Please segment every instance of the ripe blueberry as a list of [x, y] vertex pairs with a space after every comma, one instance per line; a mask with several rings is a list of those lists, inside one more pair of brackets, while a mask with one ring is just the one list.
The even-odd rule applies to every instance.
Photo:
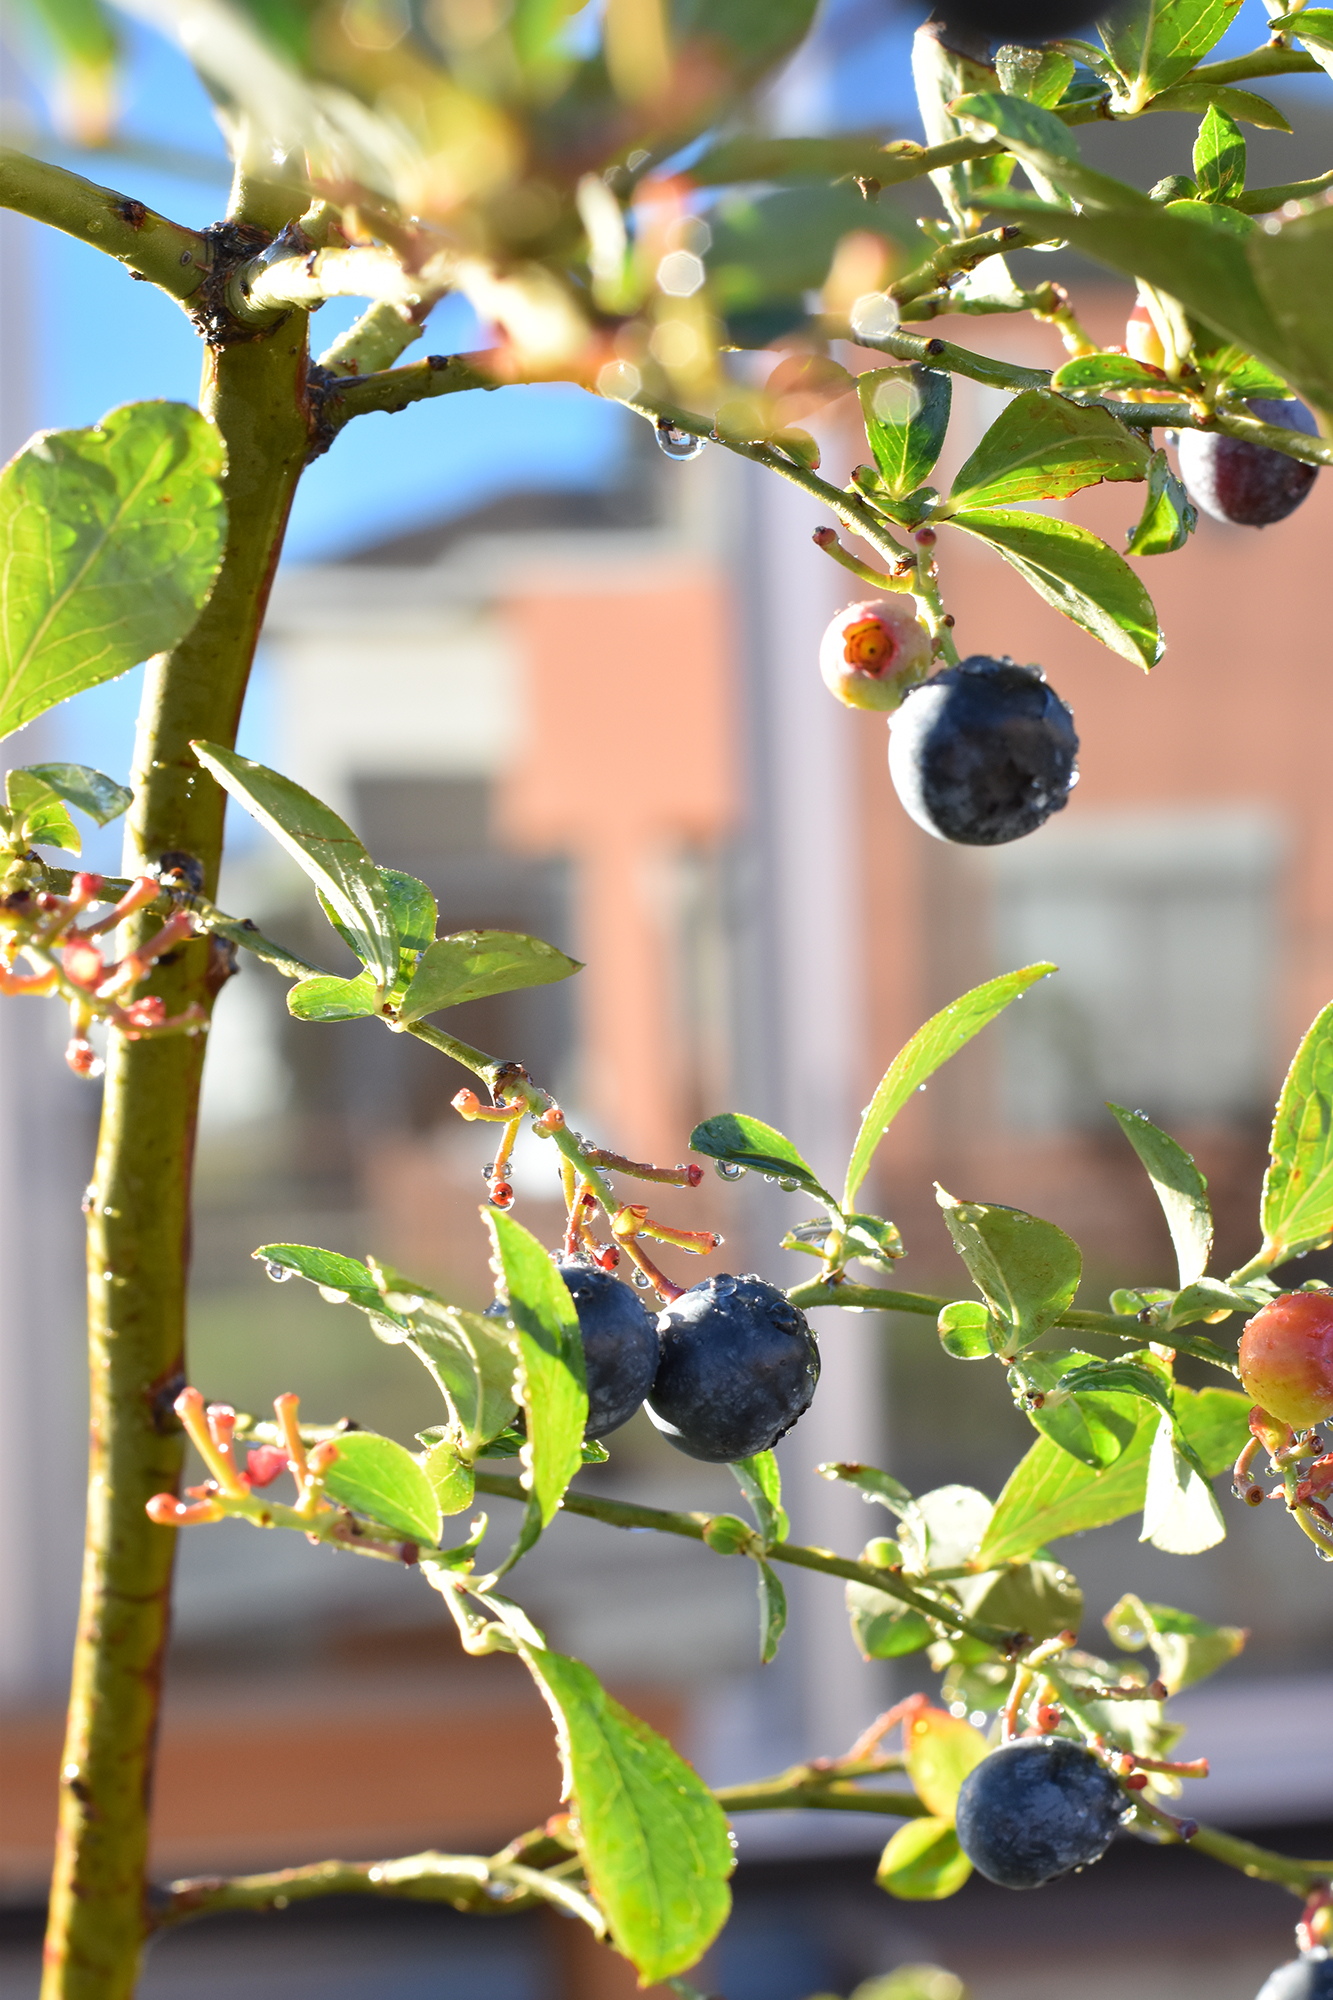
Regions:
[[[1190, 431], [1179, 434], [1178, 455], [1181, 476], [1192, 498], [1210, 516], [1226, 523], [1262, 527], [1285, 519], [1307, 496], [1319, 470], [1281, 452], [1221, 434]], [[1259, 420], [1314, 435], [1318, 431], [1312, 414], [1302, 403], [1292, 400], [1251, 399], [1247, 407]]]
[[1309, 1429], [1333, 1414], [1333, 1293], [1298, 1292], [1279, 1296], [1253, 1316], [1243, 1329], [1238, 1356], [1241, 1379], [1247, 1392], [1267, 1412], [1298, 1431]]
[[1022, 1737], [992, 1752], [965, 1778], [957, 1802], [956, 1829], [961, 1848], [981, 1874], [998, 1884], [1016, 1889], [1032, 1888], [1100, 1859], [1129, 1808], [1125, 1793], [1102, 1764], [1082, 1746], [1063, 1737]]
[[718, 1275], [686, 1292], [658, 1316], [662, 1358], [647, 1407], [650, 1418], [675, 1447], [692, 1458], [729, 1463], [771, 1448], [809, 1407], [819, 1375], [819, 1351], [804, 1316], [779, 1289], [755, 1276]]
[[893, 598], [879, 598], [850, 605], [835, 616], [826, 629], [820, 644], [819, 665], [824, 684], [848, 707], [886, 712], [897, 708], [907, 686], [925, 677], [931, 661], [931, 640], [916, 616], [915, 600], [906, 594]]
[[900, 710], [890, 720], [889, 769], [898, 797], [913, 820], [935, 838], [971, 845], [998, 845], [1029, 834], [1065, 805], [1075, 782], [1078, 744], [1071, 711], [1050, 688], [1039, 668], [1019, 665], [1009, 658], [975, 655], [908, 690]]
[[[577, 1261], [568, 1261], [557, 1266], [577, 1310], [584, 1355], [589, 1411], [584, 1436], [599, 1440], [621, 1427], [633, 1416], [652, 1387], [659, 1360], [658, 1332], [653, 1320], [634, 1291], [607, 1272]], [[486, 1310], [486, 1316], [508, 1317], [508, 1306], [500, 1300]]]
[[1333, 2000], [1333, 1958], [1324, 1947], [1307, 1952], [1274, 1970], [1261, 1988], [1255, 2000]]

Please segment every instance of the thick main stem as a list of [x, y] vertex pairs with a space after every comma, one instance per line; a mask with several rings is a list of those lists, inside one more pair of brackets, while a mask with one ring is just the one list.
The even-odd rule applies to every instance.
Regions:
[[[185, 1445], [170, 1406], [183, 1376], [191, 1175], [204, 1040], [183, 1037], [126, 1042], [113, 1034], [89, 1216], [88, 1253], [91, 1425], [87, 1535], [42, 2000], [128, 2000], [149, 1925], [145, 1897], [149, 1803], [164, 1651], [168, 1634], [174, 1534], [146, 1519], [146, 1499], [178, 1484]], [[138, 731], [125, 865], [131, 876], [173, 849], [199, 858], [208, 892], [214, 894], [221, 855], [224, 797], [188, 749], [194, 736], [232, 744], [272, 575], [307, 448], [305, 315], [294, 313], [269, 335], [222, 349], [206, 361], [201, 403], [227, 442], [229, 533], [223, 565], [211, 599], [189, 638], [149, 665]], [[209, 1005], [207, 939], [184, 947], [152, 981], [171, 1014], [193, 1001]], [[270, 190], [241, 185], [232, 216], [275, 230], [299, 205]]]

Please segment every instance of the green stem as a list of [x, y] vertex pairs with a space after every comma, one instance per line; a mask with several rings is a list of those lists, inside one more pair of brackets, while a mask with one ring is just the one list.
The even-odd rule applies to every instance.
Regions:
[[154, 284], [182, 304], [198, 290], [213, 260], [208, 238], [163, 217], [136, 200], [89, 181], [60, 167], [8, 149], [0, 149], [0, 205], [59, 229], [122, 262], [132, 273]]
[[377, 302], [372, 305], [318, 357], [319, 366], [340, 377], [354, 378], [390, 369], [400, 354], [422, 334], [424, 313], [385, 302]]
[[376, 372], [345, 376], [327, 387], [323, 401], [321, 417], [335, 432], [356, 416], [377, 411], [394, 414], [418, 401], [467, 390], [489, 390], [501, 385], [478, 370], [464, 356], [431, 357], [397, 368], [384, 368]]
[[[176, 1488], [184, 1444], [170, 1406], [183, 1374], [190, 1184], [197, 1098], [204, 1053], [202, 1037], [128, 1042], [113, 1034], [88, 1226], [91, 1441], [88, 1527], [42, 2000], [129, 2000], [147, 1927], [143, 1884], [153, 1757], [175, 1535], [147, 1520], [145, 1503], [153, 1493]], [[199, 857], [211, 893], [220, 863], [224, 799], [188, 749], [192, 736], [232, 743], [281, 538], [307, 449], [305, 321], [293, 315], [273, 337], [229, 346], [206, 360], [201, 402], [228, 444], [229, 539], [213, 596], [188, 639], [148, 667], [137, 738], [125, 866], [134, 875], [171, 848]], [[151, 985], [172, 1014], [194, 1000], [207, 1007], [208, 944], [201, 939], [156, 971]], [[232, 215], [272, 230], [286, 219], [282, 204], [242, 187]]]
[[474, 1914], [512, 1913], [535, 1907], [541, 1899], [530, 1880], [517, 1883], [511, 1877], [497, 1878], [488, 1859], [430, 1851], [389, 1861], [353, 1863], [334, 1860], [235, 1878], [205, 1877], [172, 1882], [155, 1900], [150, 1923], [158, 1931], [195, 1918], [224, 1912], [281, 1910], [294, 1903], [336, 1895], [369, 1895], [445, 1903], [458, 1910]]
[[1176, 89], [1186, 85], [1221, 86], [1269, 76], [1298, 73], [1319, 73], [1321, 66], [1304, 50], [1268, 45], [1238, 58], [1195, 67]]
[[[899, 1572], [840, 1557], [830, 1551], [788, 1543], [772, 1543], [765, 1552], [765, 1559], [865, 1584], [912, 1607], [949, 1630], [978, 1639], [987, 1646], [1006, 1648], [1014, 1634], [969, 1619], [951, 1605], [926, 1595], [904, 1582]], [[561, 1501], [563, 1511], [627, 1529], [644, 1528], [701, 1541], [714, 1516], [659, 1509], [593, 1495], [570, 1489]], [[517, 1477], [478, 1471], [475, 1490], [526, 1504], [526, 1495]]]

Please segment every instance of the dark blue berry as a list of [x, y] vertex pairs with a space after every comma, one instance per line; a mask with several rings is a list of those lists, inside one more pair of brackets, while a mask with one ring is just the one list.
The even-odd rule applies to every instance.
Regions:
[[900, 801], [915, 822], [934, 837], [957, 843], [987, 846], [1008, 842], [1030, 833], [1066, 804], [1076, 777], [1077, 738], [1071, 712], [1048, 685], [1039, 668], [977, 654], [909, 689], [890, 721], [889, 770]]
[[1100, 1859], [1130, 1806], [1125, 1793], [1098, 1758], [1077, 1743], [1061, 1737], [1021, 1738], [992, 1752], [966, 1777], [959, 1794], [955, 1827], [960, 1845], [979, 1872], [995, 1883], [1015, 1889], [1032, 1888]]
[[[1179, 434], [1178, 455], [1181, 475], [1192, 498], [1209, 516], [1226, 523], [1262, 527], [1283, 520], [1307, 497], [1319, 470], [1278, 451], [1218, 433], [1187, 431]], [[1316, 436], [1318, 427], [1308, 408], [1294, 400], [1250, 399], [1248, 409], [1261, 421]]]
[[730, 1463], [768, 1449], [787, 1433], [810, 1404], [819, 1375], [818, 1348], [804, 1316], [777, 1288], [754, 1276], [718, 1275], [689, 1290], [658, 1315], [661, 1361], [647, 1409], [651, 1420], [675, 1447], [694, 1459]]
[[[557, 1266], [576, 1308], [583, 1345], [589, 1412], [584, 1435], [591, 1439], [603, 1438], [624, 1425], [640, 1407], [653, 1384], [659, 1361], [658, 1332], [653, 1320], [634, 1291], [607, 1272], [576, 1260]], [[508, 1317], [508, 1305], [497, 1299], [484, 1316]]]
[[1255, 2000], [1333, 2000], [1333, 1960], [1326, 1949], [1320, 1948], [1306, 1953], [1274, 1970], [1261, 1988]]

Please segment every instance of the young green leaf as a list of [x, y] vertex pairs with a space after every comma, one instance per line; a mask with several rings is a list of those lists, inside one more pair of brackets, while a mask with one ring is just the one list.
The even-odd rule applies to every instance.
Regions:
[[[1090, 1468], [1046, 1437], [1039, 1438], [1013, 1472], [1001, 1494], [975, 1561], [988, 1566], [1029, 1559], [1049, 1542], [1124, 1518], [1144, 1506], [1150, 1454], [1160, 1421], [1156, 1412], [1145, 1408], [1131, 1441], [1108, 1469]], [[1197, 1392], [1178, 1387], [1175, 1392], [1176, 1422], [1209, 1478], [1230, 1467], [1248, 1436], [1249, 1397], [1233, 1390], [1207, 1389]]]
[[1144, 1114], [1109, 1102], [1108, 1107], [1148, 1172], [1164, 1214], [1176, 1254], [1181, 1288], [1191, 1285], [1205, 1271], [1212, 1248], [1213, 1225], [1206, 1180], [1190, 1156], [1172, 1138], [1149, 1121]]
[[[844, 1591], [853, 1640], [864, 1659], [903, 1657], [922, 1650], [939, 1636], [938, 1630], [925, 1616], [882, 1591], [857, 1581], [848, 1581]], [[879, 1564], [898, 1563], [901, 1555], [895, 1542], [879, 1537], [866, 1546], [862, 1560]]]
[[569, 1292], [543, 1245], [511, 1216], [491, 1210], [486, 1215], [507, 1293], [510, 1317], [519, 1345], [522, 1364], [522, 1391], [528, 1441], [521, 1454], [530, 1512], [544, 1528], [552, 1520], [564, 1493], [582, 1461], [580, 1447], [588, 1412], [584, 1359], [577, 1312]]
[[423, 953], [398, 1009], [398, 1020], [408, 1023], [440, 1010], [480, 998], [562, 980], [581, 970], [583, 965], [542, 940], [521, 933], [493, 930], [463, 932], [435, 940]]
[[707, 1157], [763, 1171], [783, 1180], [791, 1180], [832, 1207], [836, 1205], [793, 1144], [774, 1128], [745, 1114], [717, 1114], [696, 1126], [689, 1137], [690, 1149]]
[[1219, 41], [1236, 18], [1241, 0], [1130, 0], [1130, 4], [1114, 7], [1098, 24], [1101, 37], [1125, 82], [1125, 109], [1140, 111], [1154, 95], [1182, 78]]
[[928, 1020], [900, 1050], [882, 1079], [863, 1115], [848, 1167], [843, 1198], [844, 1209], [852, 1207], [877, 1147], [899, 1110], [935, 1071], [1032, 984], [1057, 969], [1051, 962], [1041, 962], [1003, 975], [969, 991]]
[[941, 1900], [954, 1894], [964, 1886], [972, 1872], [972, 1864], [962, 1852], [951, 1820], [929, 1816], [910, 1821], [894, 1833], [882, 1853], [875, 1879], [878, 1886], [900, 1900]]
[[1266, 1270], [1306, 1251], [1325, 1247], [1333, 1238], [1333, 1002], [1320, 1012], [1295, 1053], [1276, 1107], [1261, 1203], [1262, 1249], [1248, 1270]]
[[1154, 113], [1173, 110], [1203, 113], [1213, 107], [1234, 121], [1242, 121], [1263, 129], [1291, 133], [1292, 129], [1285, 115], [1268, 100], [1250, 91], [1189, 78], [1156, 95], [1152, 107]]
[[81, 851], [80, 837], [62, 799], [54, 788], [30, 770], [21, 768], [9, 771], [6, 782], [7, 804], [14, 817], [12, 839], [22, 845], [52, 846], [78, 855]]
[[606, 1918], [613, 1941], [649, 1986], [696, 1963], [726, 1921], [731, 1900], [727, 1883], [735, 1863], [724, 1814], [708, 1789], [665, 1740], [612, 1699], [586, 1665], [556, 1653], [520, 1643], [519, 1650], [554, 1718], [573, 1826], [591, 1889]]
[[286, 1002], [289, 1013], [296, 1019], [309, 1022], [334, 1022], [366, 1017], [377, 1013], [376, 988], [369, 974], [365, 972], [350, 980], [330, 975], [311, 976], [296, 982], [287, 991]]
[[[913, 39], [911, 70], [927, 146], [950, 144], [968, 135], [955, 114], [957, 100], [971, 93], [992, 89], [997, 76], [990, 66], [949, 45], [956, 39], [932, 23]], [[1002, 154], [934, 170], [930, 176], [952, 220], [964, 235], [970, 230], [968, 211], [975, 204], [985, 205], [990, 193], [1008, 183], [1014, 168], [1013, 160]]]
[[988, 1307], [976, 1300], [961, 1300], [948, 1303], [938, 1315], [937, 1330], [943, 1347], [952, 1357], [965, 1360], [987, 1358], [995, 1351], [992, 1341], [993, 1322]]
[[113, 411], [93, 429], [41, 432], [0, 472], [0, 735], [8, 734], [74, 694], [122, 674], [152, 654], [176, 645], [192, 628], [213, 586], [226, 535], [226, 511], [222, 494], [223, 450], [219, 432], [197, 411], [183, 404], [149, 401]]
[[890, 1475], [876, 1468], [852, 1462], [826, 1462], [815, 1468], [821, 1477], [853, 1485], [867, 1502], [882, 1505], [901, 1519], [906, 1519], [916, 1514], [916, 1501], [908, 1489]]
[[1142, 480], [1146, 475], [1151, 453], [1149, 446], [1102, 407], [1079, 405], [1047, 390], [1029, 390], [1014, 396], [955, 477], [947, 508], [937, 518], [956, 512], [1066, 496], [1102, 481]]
[[769, 1664], [775, 1658], [787, 1621], [787, 1601], [782, 1583], [766, 1561], [756, 1558], [758, 1598], [760, 1623], [760, 1664]]
[[1160, 1677], [1171, 1695], [1209, 1676], [1241, 1652], [1249, 1634], [1239, 1627], [1214, 1625], [1171, 1607], [1147, 1603], [1131, 1592], [1120, 1599], [1103, 1621], [1113, 1644], [1124, 1651], [1137, 1651], [1149, 1644], [1157, 1656]]
[[274, 1267], [277, 1271], [295, 1273], [324, 1291], [341, 1294], [360, 1309], [395, 1320], [406, 1335], [410, 1321], [388, 1308], [369, 1268], [358, 1260], [318, 1247], [284, 1243], [262, 1245], [252, 1253], [253, 1259]]
[[447, 1517], [460, 1513], [472, 1505], [475, 1497], [475, 1472], [469, 1460], [459, 1458], [451, 1441], [446, 1438], [430, 1444], [421, 1463], [432, 1488], [441, 1515]]
[[903, 1516], [903, 1525], [898, 1537], [907, 1570], [923, 1576], [933, 1569], [951, 1569], [970, 1564], [988, 1529], [994, 1506], [985, 1494], [973, 1488], [953, 1482], [922, 1495]]
[[1134, 1397], [1154, 1404], [1169, 1418], [1173, 1416], [1172, 1394], [1169, 1387], [1158, 1373], [1131, 1360], [1088, 1358], [1062, 1374], [1057, 1384], [1057, 1389], [1073, 1397], [1085, 1393], [1114, 1393]]
[[457, 1454], [471, 1460], [513, 1421], [519, 1396], [517, 1338], [508, 1322], [450, 1306], [425, 1295], [408, 1315], [412, 1330], [408, 1344], [433, 1375], [449, 1406], [453, 1420], [450, 1439]]
[[905, 1730], [905, 1766], [913, 1788], [929, 1813], [952, 1822], [962, 1782], [989, 1752], [986, 1738], [965, 1720], [940, 1709], [925, 1706], [910, 1717]]
[[1333, 8], [1305, 7], [1284, 13], [1269, 22], [1270, 30], [1290, 31], [1305, 41], [1318, 42], [1333, 47]]
[[1051, 375], [1051, 388], [1061, 394], [1090, 393], [1103, 394], [1118, 389], [1135, 388], [1162, 389], [1166, 384], [1165, 372], [1127, 355], [1107, 352], [1080, 356], [1065, 363]]
[[1194, 175], [1202, 198], [1209, 201], [1227, 201], [1244, 191], [1247, 154], [1246, 140], [1237, 123], [1215, 105], [1210, 105], [1203, 118], [1193, 151]]
[[937, 1198], [954, 1241], [1002, 1333], [1000, 1351], [1010, 1357], [1041, 1336], [1070, 1307], [1081, 1277], [1082, 1263], [1078, 1247], [1059, 1227], [1014, 1208], [999, 1205], [961, 1202], [937, 1186]]
[[1055, 1562], [1037, 1561], [1015, 1568], [954, 1581], [953, 1587], [968, 1616], [1005, 1631], [1024, 1634], [1034, 1643], [1080, 1627], [1084, 1605], [1083, 1593], [1071, 1573]]
[[948, 373], [914, 364], [876, 370], [860, 376], [857, 384], [868, 441], [876, 463], [891, 496], [898, 501], [914, 491], [929, 475], [943, 446], [950, 415], [952, 378]]
[[203, 767], [290, 853], [335, 910], [354, 949], [385, 991], [392, 989], [398, 969], [398, 934], [382, 876], [356, 835], [331, 809], [293, 781], [222, 746], [197, 740], [191, 746]]
[[900, 1232], [895, 1224], [882, 1218], [860, 1213], [844, 1213], [842, 1233], [846, 1256], [882, 1268], [892, 1270], [896, 1262], [906, 1254]]
[[127, 810], [133, 799], [132, 791], [91, 767], [73, 763], [58, 762], [23, 767], [34, 777], [45, 782], [62, 800], [84, 813], [100, 826], [108, 824]]
[[1159, 1421], [1149, 1452], [1145, 1489], [1143, 1526], [1139, 1539], [1169, 1553], [1197, 1554], [1225, 1539], [1225, 1523], [1212, 1488], [1199, 1471], [1192, 1452], [1178, 1439], [1172, 1415], [1164, 1415]]
[[1124, 559], [1097, 537], [1073, 522], [1012, 509], [981, 509], [951, 515], [951, 525], [988, 543], [1049, 603], [1115, 653], [1149, 670], [1161, 657], [1166, 647], [1153, 604], [1143, 585]]
[[1010, 44], [1001, 46], [996, 52], [995, 65], [1004, 92], [1049, 109], [1059, 103], [1074, 74], [1075, 64], [1072, 56], [1056, 48], [1041, 49]]
[[1140, 519], [1131, 532], [1125, 553], [1141, 557], [1173, 552], [1183, 546], [1197, 525], [1198, 513], [1183, 483], [1173, 471], [1163, 450], [1154, 453], [1148, 469], [1147, 491]]
[[789, 1532], [789, 1521], [781, 1502], [781, 1477], [775, 1456], [770, 1450], [729, 1464], [729, 1469], [744, 1493], [754, 1514], [765, 1543], [769, 1545], [786, 1540]]
[[[436, 900], [428, 886], [412, 875], [394, 869], [380, 868], [379, 872], [398, 934], [399, 946], [399, 967], [394, 992], [400, 997], [414, 973], [418, 959], [434, 939], [438, 916]], [[357, 951], [356, 940], [321, 891], [318, 898], [326, 916], [350, 949]]]
[[1099, 1468], [1113, 1464], [1133, 1438], [1142, 1412], [1137, 1391], [1116, 1390], [1114, 1384], [1073, 1394], [1066, 1378], [1081, 1365], [1098, 1365], [1098, 1358], [1079, 1350], [1038, 1349], [1025, 1354], [1021, 1366], [1022, 1379], [1045, 1398], [1041, 1406], [1027, 1410], [1034, 1427], [1085, 1464]]
[[418, 1460], [396, 1441], [364, 1431], [345, 1432], [336, 1439], [337, 1457], [322, 1478], [328, 1496], [373, 1521], [434, 1549], [440, 1540], [441, 1512], [432, 1483]]

